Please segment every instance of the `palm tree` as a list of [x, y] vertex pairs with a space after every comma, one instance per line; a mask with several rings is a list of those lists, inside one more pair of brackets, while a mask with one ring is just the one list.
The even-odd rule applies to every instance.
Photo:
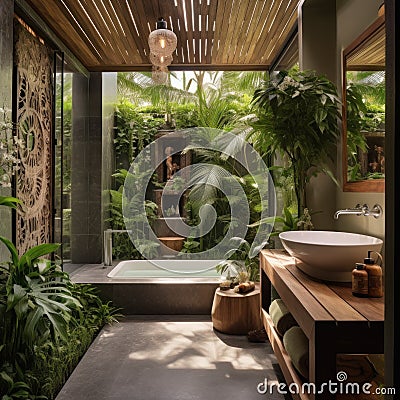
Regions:
[[[120, 97], [125, 98], [137, 105], [149, 104], [163, 108], [167, 114], [171, 111], [171, 103], [196, 103], [199, 115], [199, 126], [230, 130], [237, 124], [238, 119], [248, 113], [250, 101], [255, 88], [260, 84], [265, 77], [265, 72], [201, 71], [193, 71], [194, 76], [188, 80], [186, 73], [182, 71], [182, 89], [171, 86], [171, 78], [168, 85], [155, 85], [151, 78], [151, 72], [140, 72], [118, 73], [118, 90]], [[177, 74], [171, 73], [173, 77], [177, 78]], [[195, 93], [190, 91], [195, 87]]]
[[170, 85], [170, 77], [168, 85], [156, 85], [152, 79], [150, 72], [131, 72], [125, 73], [119, 72], [117, 80], [119, 97], [126, 99], [139, 106], [149, 104], [164, 107], [167, 112], [169, 104], [174, 102], [185, 103], [194, 102], [195, 96], [187, 90], [179, 89]]

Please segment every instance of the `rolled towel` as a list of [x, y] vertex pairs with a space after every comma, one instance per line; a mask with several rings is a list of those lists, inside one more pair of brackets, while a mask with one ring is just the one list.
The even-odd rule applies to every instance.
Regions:
[[346, 354], [338, 354], [336, 360], [337, 372], [342, 371], [346, 372], [348, 381], [351, 382], [363, 384], [372, 382], [377, 375], [377, 371], [372, 363], [366, 355]]
[[307, 338], [299, 326], [294, 326], [288, 330], [285, 334], [283, 338], [283, 343], [286, 350], [288, 354], [291, 359], [292, 363], [295, 368], [304, 378], [309, 379], [309, 344]]
[[269, 308], [269, 313], [275, 327], [279, 335], [283, 336], [287, 330], [292, 327], [297, 325], [297, 323], [281, 299], [275, 299], [271, 304]]
[[276, 290], [274, 286], [271, 285], [271, 302], [277, 299], [280, 299], [280, 295], [279, 294]]

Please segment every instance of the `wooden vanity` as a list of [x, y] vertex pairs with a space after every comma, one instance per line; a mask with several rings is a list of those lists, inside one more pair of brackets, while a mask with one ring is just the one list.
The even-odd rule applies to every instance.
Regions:
[[[309, 371], [310, 381], [318, 386], [330, 380], [336, 382], [336, 354], [382, 354], [384, 350], [384, 302], [382, 298], [357, 298], [352, 295], [350, 284], [332, 283], [315, 280], [302, 272], [295, 265], [297, 261], [282, 250], [264, 250], [260, 255], [261, 297], [261, 310], [264, 326], [268, 334], [270, 341], [288, 385], [294, 382], [300, 386], [303, 382], [293, 366], [280, 338], [277, 333], [268, 314], [269, 307], [271, 300], [271, 284], [273, 285], [291, 313], [309, 340]], [[324, 392], [319, 395], [293, 394], [293, 399], [319, 399], [323, 400], [334, 399], [335, 395]]]

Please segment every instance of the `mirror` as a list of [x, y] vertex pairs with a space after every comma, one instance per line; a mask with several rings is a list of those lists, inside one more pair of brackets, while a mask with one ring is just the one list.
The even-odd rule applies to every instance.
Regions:
[[385, 150], [384, 146], [385, 136], [385, 43], [386, 37], [384, 16], [381, 16], [349, 46], [343, 52], [343, 190], [358, 192], [384, 192], [385, 160]]

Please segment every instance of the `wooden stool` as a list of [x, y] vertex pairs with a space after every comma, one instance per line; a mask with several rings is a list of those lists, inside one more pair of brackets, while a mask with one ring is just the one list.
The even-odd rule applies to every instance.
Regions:
[[214, 297], [211, 315], [214, 328], [222, 333], [231, 334], [246, 334], [251, 330], [260, 329], [262, 325], [260, 314], [260, 292], [259, 285], [256, 283], [256, 288], [250, 292], [242, 294], [237, 293], [232, 289], [224, 291], [217, 288]]

